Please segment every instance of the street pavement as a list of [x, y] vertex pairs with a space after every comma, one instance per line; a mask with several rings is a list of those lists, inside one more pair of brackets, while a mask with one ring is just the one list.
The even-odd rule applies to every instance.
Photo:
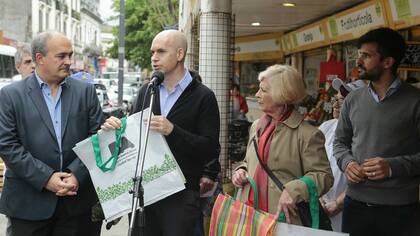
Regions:
[[[110, 230], [106, 230], [105, 227], [105, 222], [103, 225], [101, 233], [101, 236], [123, 236], [127, 235], [128, 229], [128, 217], [123, 217], [120, 222], [116, 225], [113, 226]], [[4, 215], [0, 214], [0, 236], [4, 236], [5, 234], [6, 225], [7, 219]]]

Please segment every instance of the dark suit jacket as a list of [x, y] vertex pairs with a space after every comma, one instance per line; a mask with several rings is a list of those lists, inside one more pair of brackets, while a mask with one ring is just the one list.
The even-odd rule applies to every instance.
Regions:
[[[60, 152], [52, 122], [41, 90], [35, 76], [31, 75], [28, 79], [14, 83], [5, 87], [0, 90], [0, 154], [7, 166], [4, 186], [0, 201], [0, 212], [11, 217], [29, 220], [40, 220], [50, 218], [53, 214], [59, 197], [44, 188], [49, 178], [54, 172], [60, 172]], [[102, 111], [93, 85], [72, 79], [68, 79], [62, 88], [61, 100], [62, 112], [62, 145], [63, 171], [72, 172], [77, 178], [79, 182], [78, 195], [69, 197], [63, 197], [63, 201], [66, 206], [70, 215], [76, 215], [88, 211], [97, 199], [88, 171], [72, 150], [76, 143], [88, 137], [99, 129], [102, 122]]]

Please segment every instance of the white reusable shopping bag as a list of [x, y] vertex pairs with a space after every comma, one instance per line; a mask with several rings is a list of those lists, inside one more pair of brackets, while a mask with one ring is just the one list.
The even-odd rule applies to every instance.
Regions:
[[[86, 139], [78, 143], [73, 149], [88, 169], [104, 213], [106, 220], [112, 220], [131, 212], [132, 200], [132, 195], [128, 192], [133, 189], [133, 183], [132, 178], [134, 177], [136, 161], [138, 149], [140, 126], [142, 123], [142, 149], [144, 146], [144, 141], [146, 126], [145, 122], [140, 121], [141, 111], [126, 118], [126, 129], [122, 134], [121, 140], [122, 144], [120, 152], [113, 167], [112, 162], [106, 162], [112, 155], [116, 146], [116, 130], [104, 131], [100, 130], [97, 135], [99, 145], [101, 160], [105, 164], [100, 168], [95, 156], [91, 138]], [[184, 189], [185, 189], [185, 179], [162, 134], [150, 130], [144, 165], [143, 178], [142, 184], [144, 188], [144, 200], [145, 206], [149, 205]], [[143, 117], [147, 118], [150, 109], [145, 109]]]

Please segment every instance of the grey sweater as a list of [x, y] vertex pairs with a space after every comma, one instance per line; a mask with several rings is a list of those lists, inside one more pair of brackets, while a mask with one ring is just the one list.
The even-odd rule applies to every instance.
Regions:
[[419, 201], [420, 167], [420, 90], [403, 83], [399, 89], [391, 96], [378, 103], [374, 100], [367, 87], [354, 91], [345, 99], [337, 127], [333, 150], [339, 166], [343, 173], [348, 163], [354, 160], [360, 164], [367, 158], [382, 157], [388, 161], [392, 172], [392, 176], [383, 180], [375, 181], [366, 180], [357, 184], [349, 184], [347, 195], [356, 200], [375, 204], [392, 205], [404, 205]]

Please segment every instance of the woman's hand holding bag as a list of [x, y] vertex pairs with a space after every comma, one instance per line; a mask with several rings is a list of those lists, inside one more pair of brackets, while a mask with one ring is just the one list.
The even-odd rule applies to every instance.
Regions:
[[297, 210], [298, 210], [294, 201], [289, 194], [286, 189], [284, 189], [279, 199], [277, 209], [276, 218], [280, 218], [278, 217], [282, 214], [280, 213], [284, 213], [285, 219], [286, 222], [290, 224], [291, 224], [291, 221], [290, 214], [294, 215], [292, 216], [297, 216]]

